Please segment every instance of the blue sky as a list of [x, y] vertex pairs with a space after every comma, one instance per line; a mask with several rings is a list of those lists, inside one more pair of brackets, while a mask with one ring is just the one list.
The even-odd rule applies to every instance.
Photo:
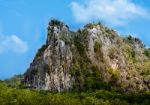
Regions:
[[49, 20], [53, 18], [59, 19], [63, 21], [68, 25], [69, 25], [70, 29], [75, 30], [81, 27], [86, 23], [96, 21], [100, 21], [104, 24], [117, 30], [120, 34], [125, 35], [131, 34], [132, 35], [138, 37], [148, 46], [150, 46], [150, 0], [145, 0], [147, 1], [141, 0], [0, 0], [0, 79], [5, 79], [10, 77], [16, 74], [24, 73], [29, 66], [32, 61], [37, 50], [46, 41], [47, 31], [47, 25]]

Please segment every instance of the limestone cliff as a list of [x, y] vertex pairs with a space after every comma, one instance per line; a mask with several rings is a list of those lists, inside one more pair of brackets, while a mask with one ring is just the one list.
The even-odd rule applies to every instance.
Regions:
[[68, 27], [63, 24], [63, 23], [53, 20], [49, 23], [48, 30], [48, 35], [47, 42], [39, 51], [36, 56], [34, 60], [31, 64], [30, 67], [25, 75], [26, 75], [25, 79], [26, 83], [29, 87], [40, 89], [50, 90], [57, 91], [61, 91], [68, 90], [71, 88], [73, 79], [69, 73], [69, 71], [72, 65], [72, 53], [69, 45], [66, 45], [64, 41], [60, 39], [60, 34], [63, 33], [67, 35], [69, 34], [69, 32]]
[[122, 37], [118, 35], [116, 31], [113, 30], [106, 27], [100, 23], [87, 24], [81, 29], [76, 32], [70, 31], [68, 26], [61, 22], [57, 20], [50, 20], [48, 28], [48, 34], [46, 44], [41, 47], [35, 57], [29, 68], [25, 74], [25, 78], [24, 80], [27, 87], [32, 88], [56, 91], [85, 90], [107, 88], [115, 88], [121, 91], [150, 90], [150, 49], [145, 48], [144, 44], [138, 39], [130, 36], [126, 37]]

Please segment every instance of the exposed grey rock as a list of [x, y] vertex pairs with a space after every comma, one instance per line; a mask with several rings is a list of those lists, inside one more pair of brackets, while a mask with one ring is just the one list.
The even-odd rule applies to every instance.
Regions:
[[[72, 87], [73, 79], [69, 73], [69, 71], [72, 65], [72, 53], [70, 50], [70, 46], [65, 44], [65, 43], [63, 40], [59, 39], [60, 32], [64, 31], [66, 32], [68, 31], [66, 26], [63, 23], [59, 22], [55, 25], [55, 23], [51, 23], [56, 21], [51, 21], [49, 28], [48, 35], [47, 43], [46, 47], [47, 46], [38, 57], [36, 57], [25, 75], [27, 75], [26, 76], [25, 80], [27, 85], [32, 88], [42, 89], [46, 90], [59, 91], [67, 91], [71, 89]], [[33, 71], [38, 72], [35, 74], [31, 72], [35, 72]]]

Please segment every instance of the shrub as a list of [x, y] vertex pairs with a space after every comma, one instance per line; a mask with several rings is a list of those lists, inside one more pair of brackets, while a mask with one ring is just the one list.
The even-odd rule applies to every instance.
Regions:
[[60, 38], [62, 40], [66, 43], [64, 44], [71, 44], [71, 40], [69, 36], [67, 36], [67, 33], [61, 33]]
[[125, 57], [128, 62], [133, 63], [137, 62], [136, 56], [136, 52], [134, 51], [132, 46], [127, 44], [124, 44], [122, 48], [123, 52], [123, 53]]
[[100, 52], [101, 50], [102, 45], [98, 42], [96, 41], [94, 45], [94, 52]]
[[47, 44], [45, 45], [43, 45], [38, 51], [35, 57], [36, 58], [40, 57], [44, 52], [48, 46]]
[[81, 55], [84, 55], [85, 53], [85, 49], [83, 41], [82, 42], [79, 35], [77, 36], [75, 36], [74, 41], [74, 43], [78, 50]]
[[60, 21], [56, 19], [52, 19], [49, 23], [50, 26], [62, 26], [63, 24], [63, 22], [60, 22]]
[[145, 55], [150, 58], [150, 48], [146, 49], [145, 48], [144, 53]]
[[143, 64], [139, 63], [136, 65], [135, 64], [137, 71], [138, 69], [140, 73], [141, 71], [141, 75], [146, 75], [144, 76], [150, 75], [150, 61], [144, 61], [146, 62], [141, 63]]
[[141, 48], [145, 47], [145, 46], [139, 38], [135, 38], [130, 35], [128, 37], [124, 38], [124, 42], [130, 44], [134, 44], [135, 43], [139, 44]]
[[110, 67], [108, 70], [108, 72], [111, 76], [111, 81], [113, 84], [117, 84], [116, 83], [118, 80], [120, 76], [120, 70], [118, 69], [114, 69]]
[[109, 51], [108, 56], [112, 59], [114, 59], [116, 56], [117, 54], [118, 56], [119, 52], [117, 48], [117, 47], [114, 46], [110, 48]]
[[8, 86], [16, 88], [21, 88], [19, 87], [23, 84], [21, 84], [24, 78], [24, 76], [22, 75], [16, 75], [11, 78], [6, 80], [5, 81], [5, 82], [7, 85]]

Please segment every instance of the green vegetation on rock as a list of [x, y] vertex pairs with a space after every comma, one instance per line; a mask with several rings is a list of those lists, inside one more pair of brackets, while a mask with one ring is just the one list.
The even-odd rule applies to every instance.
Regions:
[[100, 52], [101, 50], [102, 45], [98, 42], [95, 42], [94, 47], [94, 51], [96, 52]]
[[148, 57], [150, 58], [150, 48], [146, 49], [145, 48], [144, 54]]

